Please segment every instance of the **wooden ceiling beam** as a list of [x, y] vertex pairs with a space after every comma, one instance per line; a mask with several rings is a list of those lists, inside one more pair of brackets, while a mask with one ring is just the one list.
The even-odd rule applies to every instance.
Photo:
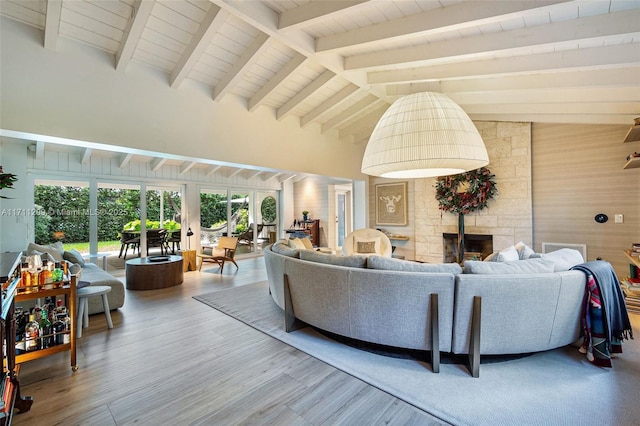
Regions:
[[321, 75], [301, 90], [294, 96], [276, 111], [276, 119], [280, 120], [287, 116], [294, 108], [334, 78], [337, 77], [335, 73], [329, 70], [325, 70]]
[[212, 40], [229, 15], [227, 12], [212, 4], [204, 19], [200, 24], [197, 31], [193, 36], [188, 46], [173, 70], [170, 77], [170, 87], [178, 87], [187, 76], [198, 61], [207, 47], [209, 46]]
[[48, 49], [54, 50], [56, 49], [59, 33], [62, 10], [62, 0], [47, 0], [46, 5], [46, 11], [44, 31], [44, 47]]
[[498, 21], [520, 13], [566, 2], [566, 0], [558, 1], [493, 1], [463, 2], [446, 7], [428, 10], [424, 12], [363, 27], [352, 30], [321, 37], [316, 40], [316, 52], [324, 52], [339, 49], [370, 45], [382, 41], [391, 42], [413, 38], [420, 35], [433, 34], [473, 27]]
[[299, 53], [295, 53], [294, 57], [273, 77], [269, 79], [268, 83], [260, 88], [249, 100], [248, 105], [249, 111], [253, 111], [272, 93], [282, 86], [286, 79], [304, 64], [307, 58]]
[[119, 71], [125, 71], [132, 58], [134, 51], [143, 32], [156, 0], [136, 0], [133, 10], [133, 16], [129, 21], [126, 28], [119, 48], [115, 56], [115, 68]]
[[308, 113], [301, 117], [300, 122], [301, 127], [304, 128], [309, 124], [324, 114], [329, 113], [332, 109], [336, 108], [349, 100], [351, 96], [357, 92], [360, 88], [352, 84], [349, 84], [338, 92]]
[[260, 33], [245, 51], [213, 90], [213, 99], [216, 101], [220, 100], [225, 94], [229, 92], [236, 82], [243, 78], [247, 70], [254, 62], [261, 52], [265, 51], [269, 45], [269, 36], [261, 31]]
[[337, 13], [366, 2], [368, 0], [324, 0], [320, 1], [310, 2], [294, 8], [282, 12], [279, 17], [278, 28], [281, 29], [295, 27], [304, 24], [316, 23], [319, 21], [332, 18]]

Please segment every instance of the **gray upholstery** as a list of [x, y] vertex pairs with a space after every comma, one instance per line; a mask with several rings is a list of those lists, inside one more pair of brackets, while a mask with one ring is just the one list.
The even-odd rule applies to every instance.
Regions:
[[453, 310], [449, 308], [453, 303], [455, 278], [453, 274], [402, 272], [340, 266], [298, 259], [274, 253], [269, 245], [264, 251], [264, 255], [271, 294], [275, 302], [284, 310], [284, 274], [288, 277], [293, 307], [296, 318], [324, 330], [356, 339], [393, 346], [427, 350], [431, 349], [429, 322], [430, 313], [429, 298], [432, 293], [438, 294], [440, 318], [439, 333], [441, 351], [450, 351]]
[[554, 272], [554, 262], [543, 258], [533, 258], [531, 259], [521, 260], [501, 262], [500, 261], [494, 262], [473, 261], [469, 260], [464, 262], [464, 273], [469, 274], [528, 274], [549, 273]]
[[359, 255], [343, 256], [323, 253], [311, 250], [300, 250], [299, 255], [300, 259], [314, 262], [323, 263], [339, 266], [345, 266], [350, 267], [363, 268], [367, 266], [367, 257]]
[[319, 328], [359, 340], [399, 347], [430, 350], [430, 332], [428, 320], [430, 314], [429, 297], [432, 293], [438, 294], [440, 351], [468, 354], [474, 296], [482, 297], [480, 354], [509, 354], [535, 352], [556, 348], [575, 342], [580, 335], [581, 309], [587, 283], [584, 274], [578, 271], [546, 273], [476, 274], [395, 271], [339, 266], [288, 257], [273, 252], [270, 246], [263, 251], [271, 294], [275, 302], [284, 310], [284, 275], [288, 276], [294, 313], [297, 318]]
[[428, 272], [459, 274], [463, 271], [459, 264], [455, 263], [432, 264], [426, 263], [422, 263], [386, 257], [373, 255], [367, 259], [367, 268], [372, 269], [413, 272]]
[[[90, 282], [90, 286], [107, 286], [111, 287], [111, 291], [107, 295], [110, 310], [114, 310], [123, 306], [125, 297], [125, 288], [122, 282], [95, 264], [87, 262], [83, 268], [80, 276], [80, 280]], [[90, 297], [88, 300], [88, 314], [92, 314], [104, 312], [103, 305], [101, 297]]]
[[482, 296], [480, 354], [505, 354], [526, 353], [551, 349], [572, 343], [579, 337], [580, 321], [580, 310], [585, 290], [585, 279], [582, 273], [576, 274], [564, 272], [543, 274], [503, 274], [499, 275], [461, 274], [456, 277], [456, 285], [452, 350], [455, 353], [468, 353], [470, 328], [474, 296]]

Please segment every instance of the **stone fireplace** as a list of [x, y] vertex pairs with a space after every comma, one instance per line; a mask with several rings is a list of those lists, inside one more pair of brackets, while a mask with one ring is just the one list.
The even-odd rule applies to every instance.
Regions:
[[[493, 235], [477, 234], [466, 234], [465, 232], [464, 239], [465, 251], [464, 256], [464, 260], [482, 260], [493, 252]], [[458, 254], [458, 234], [448, 233], [443, 233], [443, 262], [448, 263], [457, 262]]]

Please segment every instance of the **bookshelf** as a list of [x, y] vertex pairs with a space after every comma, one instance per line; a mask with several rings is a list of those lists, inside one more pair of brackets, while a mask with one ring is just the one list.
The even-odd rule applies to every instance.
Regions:
[[[623, 288], [625, 292], [626, 296], [625, 301], [628, 311], [633, 313], [640, 314], [640, 285], [632, 286], [628, 280], [624, 280], [623, 284]], [[625, 250], [624, 252], [626, 256], [630, 261], [632, 266], [633, 265], [640, 269], [640, 258], [636, 255], [637, 256], [632, 256], [631, 250]]]

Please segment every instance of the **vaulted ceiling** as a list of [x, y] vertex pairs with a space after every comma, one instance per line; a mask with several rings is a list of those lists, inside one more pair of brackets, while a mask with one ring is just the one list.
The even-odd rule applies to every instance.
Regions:
[[0, 14], [43, 30], [43, 47], [55, 51], [60, 39], [83, 43], [112, 54], [114, 70], [125, 73], [132, 61], [166, 73], [167, 84], [179, 90], [186, 79], [210, 87], [212, 103], [231, 93], [246, 100], [246, 109], [271, 108], [277, 120], [290, 116], [298, 118], [301, 127], [317, 124], [323, 132], [335, 129], [344, 141], [366, 142], [379, 117], [398, 96], [418, 91], [437, 91], [447, 94], [475, 120], [627, 124], [640, 115], [640, 1], [499, 1], [417, 0], [383, 1], [267, 0], [259, 1], [203, 0], [1, 0]]

